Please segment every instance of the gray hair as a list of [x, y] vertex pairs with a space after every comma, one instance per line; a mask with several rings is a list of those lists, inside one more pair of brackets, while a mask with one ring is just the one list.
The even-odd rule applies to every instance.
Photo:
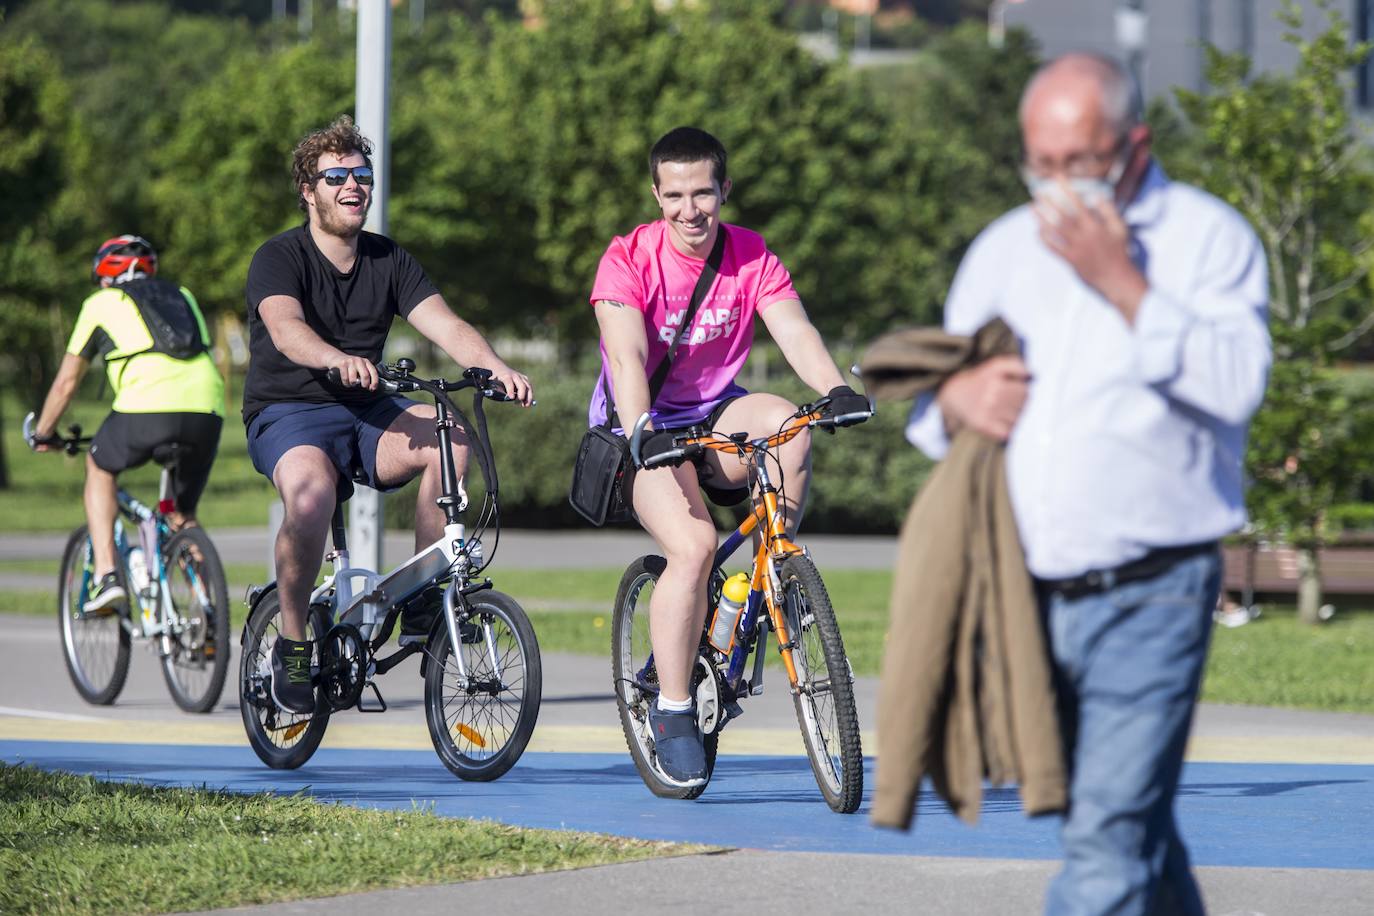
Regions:
[[1028, 82], [1020, 100], [1019, 117], [1024, 123], [1028, 101], [1040, 80], [1052, 71], [1069, 68], [1094, 80], [1098, 85], [1104, 117], [1117, 134], [1122, 134], [1144, 120], [1144, 104], [1139, 84], [1134, 75], [1126, 66], [1111, 56], [1091, 51], [1076, 51], [1060, 55], [1042, 65]]

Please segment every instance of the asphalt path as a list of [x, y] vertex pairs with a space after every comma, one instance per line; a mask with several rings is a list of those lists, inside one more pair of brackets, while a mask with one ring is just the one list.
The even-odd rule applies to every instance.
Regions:
[[[989, 789], [978, 828], [963, 826], [929, 793], [922, 794], [914, 833], [873, 830], [864, 814], [842, 817], [825, 808], [801, 751], [791, 702], [774, 680], [764, 696], [748, 699], [744, 717], [726, 728], [715, 778], [702, 799], [689, 803], [656, 800], [643, 788], [623, 748], [605, 659], [547, 654], [544, 700], [531, 749], [510, 773], [493, 784], [464, 783], [453, 778], [433, 754], [424, 724], [418, 666], [408, 661], [379, 682], [391, 708], [386, 715], [341, 714], [333, 720], [321, 750], [302, 769], [287, 773], [265, 769], [246, 746], [234, 696], [236, 658], [220, 706], [205, 717], [180, 714], [168, 698], [154, 657], [136, 645], [129, 683], [116, 705], [97, 709], [81, 702], [67, 681], [53, 619], [5, 615], [0, 598], [0, 760], [155, 784], [219, 786], [240, 791], [306, 791], [318, 797], [379, 808], [429, 804], [443, 814], [743, 848], [729, 854], [686, 857], [582, 871], [275, 905], [262, 913], [370, 913], [403, 908], [416, 914], [479, 906], [490, 912], [529, 912], [555, 903], [568, 913], [601, 912], [632, 899], [654, 912], [703, 908], [703, 900], [765, 912], [822, 913], [863, 907], [874, 912], [997, 913], [1036, 911], [1059, 854], [1055, 819], [1026, 819], [1010, 789]], [[1367, 839], [1374, 820], [1374, 717], [1204, 705], [1199, 711], [1177, 807], [1212, 912], [1365, 914], [1374, 895], [1374, 854]], [[573, 536], [519, 531], [504, 538], [497, 567], [614, 567], [652, 548], [637, 534], [615, 532]], [[864, 556], [890, 563], [890, 539], [874, 538], [852, 545], [811, 542], [820, 562], [833, 568], [862, 566]], [[265, 535], [215, 536], [228, 562], [261, 562], [266, 550]], [[0, 537], [0, 558], [33, 556], [60, 549], [62, 539]], [[859, 683], [860, 721], [871, 726], [876, 685], [870, 678]]]

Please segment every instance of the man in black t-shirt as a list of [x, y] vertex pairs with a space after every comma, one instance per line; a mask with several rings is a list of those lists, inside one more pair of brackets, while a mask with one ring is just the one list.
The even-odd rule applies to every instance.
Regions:
[[[336, 500], [350, 493], [353, 480], [386, 491], [421, 476], [416, 513], [416, 548], [438, 540], [445, 520], [435, 501], [442, 492], [433, 408], [379, 392], [376, 369], [393, 319], [399, 315], [461, 365], [487, 367], [513, 397], [527, 406], [533, 401], [529, 380], [503, 362], [475, 329], [454, 314], [416, 261], [390, 238], [362, 231], [372, 194], [371, 145], [346, 115], [305, 137], [293, 153], [293, 177], [308, 223], [271, 238], [258, 249], [248, 272], [247, 297], [251, 360], [245, 385], [243, 411], [253, 466], [275, 483], [286, 512], [275, 546], [282, 631], [272, 653], [272, 693], [279, 707], [304, 715], [315, 709], [310, 680], [311, 647], [306, 638], [306, 610]], [[458, 429], [452, 454], [460, 477], [466, 467], [468, 444]], [[408, 609], [401, 638], [424, 638], [425, 621], [412, 618]], [[329, 369], [338, 369], [342, 385], [328, 381]]]

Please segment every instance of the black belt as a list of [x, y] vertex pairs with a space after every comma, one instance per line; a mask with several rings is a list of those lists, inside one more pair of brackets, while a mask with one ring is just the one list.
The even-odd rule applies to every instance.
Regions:
[[1181, 561], [1203, 554], [1216, 551], [1219, 547], [1216, 540], [1197, 544], [1155, 549], [1140, 558], [1110, 569], [1090, 571], [1078, 576], [1060, 579], [1036, 579], [1037, 586], [1044, 591], [1056, 593], [1070, 600], [1102, 592], [1121, 584], [1152, 578], [1165, 572]]

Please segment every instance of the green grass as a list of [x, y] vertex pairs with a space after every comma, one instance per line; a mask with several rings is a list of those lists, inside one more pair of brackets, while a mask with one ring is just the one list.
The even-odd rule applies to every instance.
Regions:
[[[1298, 623], [1292, 607], [1270, 605], [1259, 619], [1238, 629], [1216, 628], [1204, 688], [1204, 699], [1212, 702], [1364, 712], [1374, 712], [1374, 610], [1344, 610], [1322, 626], [1310, 627]], [[604, 568], [568, 570], [511, 570], [498, 577], [497, 586], [515, 597], [530, 613], [543, 651], [610, 657], [610, 612], [621, 570]], [[887, 623], [887, 605], [892, 576], [886, 571], [832, 570], [823, 574], [838, 615], [849, 658], [856, 674], [874, 676], [879, 673]], [[50, 592], [0, 592], [0, 612], [46, 614], [54, 613]], [[241, 626], [244, 612], [241, 600], [244, 584], [263, 580], [262, 566], [230, 566], [231, 619], [235, 628]], [[0, 571], [31, 571], [28, 561], [0, 564]], [[775, 647], [769, 647], [769, 664], [777, 662]]]
[[424, 810], [378, 811], [318, 803], [304, 796], [238, 795], [222, 792], [127, 785], [0, 764], [0, 913], [146, 913], [214, 909], [398, 887], [532, 873], [699, 852], [706, 848], [570, 832], [528, 830], [491, 823], [442, 818]]
[[1215, 628], [1203, 689], [1203, 699], [1210, 702], [1292, 707], [1351, 712], [1374, 713], [1374, 611], [1344, 611], [1318, 627], [1300, 623], [1293, 608], [1266, 606], [1261, 617], [1237, 629]]

